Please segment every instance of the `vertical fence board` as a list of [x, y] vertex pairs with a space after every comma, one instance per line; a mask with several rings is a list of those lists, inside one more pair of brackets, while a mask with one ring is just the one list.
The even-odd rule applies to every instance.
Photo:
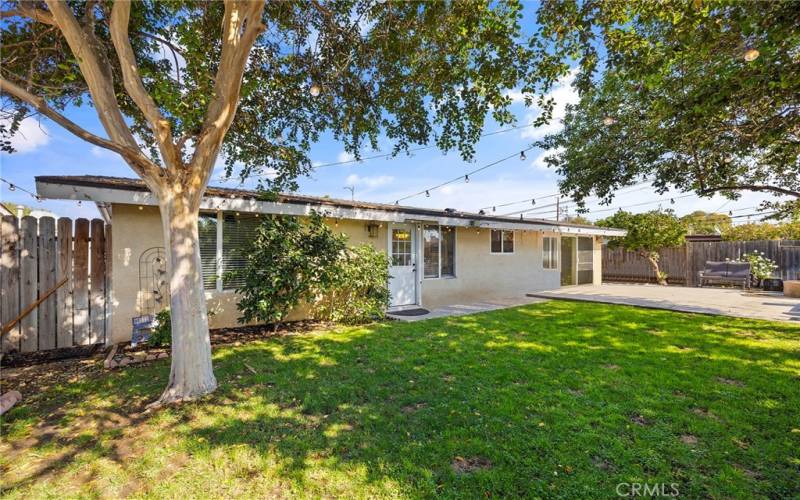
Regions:
[[[56, 261], [55, 220], [51, 217], [41, 217], [39, 221], [38, 256], [38, 281], [39, 297], [42, 297], [56, 285]], [[56, 295], [52, 294], [37, 306], [38, 324], [39, 350], [47, 350], [56, 348]]]
[[72, 220], [66, 217], [58, 218], [57, 229], [57, 244], [58, 260], [56, 270], [56, 283], [61, 282], [66, 276], [67, 282], [55, 292], [58, 306], [57, 313], [57, 348], [73, 346], [73, 322], [72, 299], [73, 280], [72, 267]]
[[[38, 234], [37, 221], [34, 217], [26, 216], [21, 219], [20, 228], [20, 312], [35, 303], [38, 297], [37, 274], [38, 270], [37, 245]], [[26, 315], [20, 322], [20, 333], [21, 337], [20, 348], [21, 352], [35, 352], [38, 348], [38, 317], [35, 311]]]
[[105, 342], [105, 245], [104, 222], [99, 219], [93, 219], [91, 223], [90, 268], [90, 335], [91, 343]]
[[[11, 215], [6, 215], [0, 221], [0, 324], [5, 324], [13, 320], [20, 313], [19, 302], [19, 256], [18, 252], [19, 232], [19, 224], [17, 218]], [[18, 323], [7, 333], [2, 338], [2, 352], [17, 351], [20, 347], [20, 327]]]
[[89, 269], [89, 220], [81, 218], [75, 221], [75, 228], [73, 248], [73, 319], [74, 345], [85, 345], [90, 343], [89, 308], [89, 285], [88, 281]]
[[108, 224], [105, 228], [105, 250], [104, 254], [105, 260], [105, 338], [106, 345], [110, 342], [112, 329], [113, 286], [112, 279], [112, 264], [113, 260], [112, 243], [112, 226]]

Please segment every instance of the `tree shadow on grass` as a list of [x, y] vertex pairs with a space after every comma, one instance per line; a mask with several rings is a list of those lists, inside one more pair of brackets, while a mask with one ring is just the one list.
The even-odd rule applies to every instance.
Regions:
[[[485, 496], [609, 494], [620, 480], [680, 482], [683, 495], [786, 494], [798, 485], [798, 473], [789, 460], [793, 453], [786, 437], [800, 403], [796, 350], [800, 330], [771, 323], [713, 318], [615, 306], [548, 303], [489, 313], [413, 323], [381, 324], [329, 333], [298, 335], [216, 350], [214, 360], [221, 389], [206, 399], [150, 414], [140, 414], [144, 402], [156, 398], [169, 373], [165, 363], [115, 374], [93, 385], [69, 388], [52, 435], [9, 441], [18, 459], [47, 451], [54, 438], [62, 455], [44, 468], [15, 472], [5, 491], [23, 490], [37, 482], [71, 474], [77, 464], [102, 458], [135, 480], [126, 487], [136, 495], [164, 491], [165, 474], [139, 471], [131, 463], [161, 445], [171, 454], [189, 457], [183, 468], [168, 472], [188, 494], [222, 495], [228, 482], [236, 483], [246, 495], [267, 486], [312, 496], [346, 494]], [[454, 463], [481, 463], [474, 471], [454, 470]], [[13, 412], [3, 430], [15, 426]], [[4, 477], [15, 458], [4, 461]], [[89, 488], [98, 488], [96, 478], [90, 477]]]

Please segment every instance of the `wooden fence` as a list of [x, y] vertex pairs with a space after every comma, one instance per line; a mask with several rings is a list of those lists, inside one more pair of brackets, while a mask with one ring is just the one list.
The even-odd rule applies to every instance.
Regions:
[[110, 313], [106, 306], [110, 283], [111, 228], [99, 219], [92, 220], [61, 218], [45, 218], [3, 216], [0, 227], [0, 323], [5, 327], [31, 308], [2, 338], [2, 352], [29, 352], [105, 342]]
[[[727, 258], [733, 260], [739, 259], [743, 254], [759, 251], [779, 265], [773, 275], [782, 279], [798, 279], [800, 272], [800, 240], [759, 240], [752, 241], [692, 242], [679, 247], [661, 249], [659, 265], [662, 271], [667, 273], [669, 282], [689, 286], [697, 286], [699, 273], [707, 261], [723, 261]], [[656, 282], [656, 277], [648, 261], [636, 253], [617, 249], [611, 250], [604, 244], [602, 254], [603, 281]]]

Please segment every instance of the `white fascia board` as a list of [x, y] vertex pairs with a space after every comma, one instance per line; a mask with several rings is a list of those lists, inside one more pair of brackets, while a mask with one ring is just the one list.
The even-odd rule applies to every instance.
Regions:
[[[331, 218], [386, 222], [434, 223], [451, 226], [493, 229], [522, 230], [540, 231], [573, 234], [611, 236], [624, 236], [625, 231], [613, 229], [587, 228], [508, 221], [499, 221], [419, 214], [407, 212], [364, 208], [350, 208], [311, 203], [304, 204], [263, 201], [253, 198], [205, 196], [201, 202], [200, 209], [206, 211], [232, 211], [299, 216], [309, 216], [312, 210]], [[44, 198], [56, 199], [86, 200], [98, 203], [110, 203], [157, 206], [156, 196], [147, 191], [137, 191], [107, 187], [79, 186], [55, 183], [37, 182], [37, 193]]]

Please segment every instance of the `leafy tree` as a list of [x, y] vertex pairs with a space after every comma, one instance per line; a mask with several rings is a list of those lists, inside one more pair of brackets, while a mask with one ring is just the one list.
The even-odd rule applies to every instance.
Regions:
[[389, 304], [390, 294], [388, 287], [389, 275], [389, 259], [387, 253], [376, 249], [367, 243], [349, 249], [341, 254], [330, 286], [315, 299], [313, 313], [316, 318], [351, 324], [357, 324], [382, 318]]
[[265, 217], [257, 227], [251, 244], [241, 257], [245, 260], [242, 269], [230, 273], [231, 277], [243, 282], [236, 290], [241, 297], [237, 305], [238, 310], [242, 313], [239, 321], [243, 323], [255, 321], [273, 324], [276, 330], [292, 310], [302, 303], [311, 303], [318, 294], [329, 289], [337, 275], [340, 257], [346, 250], [346, 237], [335, 235], [319, 213], [312, 212], [307, 221], [300, 221], [297, 217], [277, 216]]
[[[523, 39], [519, 22], [521, 6], [516, 0], [492, 2], [383, 2], [374, 0], [277, 2], [227, 0], [223, 2], [94, 0], [78, 2], [20, 0], [1, 3], [3, 45], [0, 75], [3, 117], [13, 120], [0, 128], [0, 147], [10, 151], [9, 136], [17, 131], [20, 119], [36, 112], [89, 143], [118, 153], [154, 194], [160, 209], [171, 277], [172, 369], [161, 403], [208, 394], [218, 385], [212, 371], [206, 306], [202, 284], [197, 225], [200, 202], [218, 157], [223, 155], [229, 175], [258, 176], [268, 172], [278, 174], [269, 188], [295, 187], [294, 178], [310, 170], [309, 147], [327, 130], [357, 157], [364, 146], [376, 147], [381, 133], [394, 143], [394, 154], [433, 140], [443, 150], [457, 148], [464, 159], [470, 160], [488, 114], [503, 125], [512, 121], [506, 89], [546, 87], [560, 65], [548, 66], [546, 80], [533, 76], [532, 51]], [[84, 128], [64, 115], [66, 107], [91, 106], [96, 112], [106, 137]]]
[[795, 2], [731, 2], [720, 0], [637, 2], [563, 0], [544, 3], [538, 12], [544, 38], [550, 41], [546, 55], [560, 61], [577, 60], [580, 68], [575, 83], [581, 95], [579, 103], [569, 108], [561, 132], [547, 137], [539, 144], [551, 151], [546, 161], [564, 176], [560, 189], [581, 201], [593, 192], [608, 203], [618, 188], [649, 179], [660, 194], [672, 187], [708, 196], [718, 192], [735, 199], [744, 190], [768, 192], [789, 197], [791, 201], [765, 203], [762, 208], [776, 208], [780, 217], [800, 212], [800, 106], [798, 102], [800, 71], [797, 56], [800, 46], [800, 10]]
[[793, 221], [779, 224], [766, 222], [742, 224], [730, 227], [722, 233], [723, 240], [731, 241], [745, 241], [764, 240], [783, 239], [800, 240], [800, 221]]
[[731, 227], [731, 218], [728, 214], [715, 213], [711, 213], [698, 210], [680, 218], [687, 226], [689, 234], [714, 234], [721, 233]]
[[580, 215], [576, 215], [572, 216], [568, 216], [564, 218], [564, 221], [569, 223], [587, 225], [593, 225], [592, 221], [585, 217]]
[[645, 212], [636, 214], [620, 210], [610, 217], [596, 221], [596, 225], [602, 227], [613, 227], [627, 230], [626, 236], [612, 239], [609, 243], [610, 248], [620, 247], [637, 253], [649, 261], [660, 285], [667, 285], [667, 275], [659, 269], [659, 250], [666, 247], [680, 246], [683, 242], [686, 231], [685, 223], [675, 216], [674, 212], [670, 210]]

